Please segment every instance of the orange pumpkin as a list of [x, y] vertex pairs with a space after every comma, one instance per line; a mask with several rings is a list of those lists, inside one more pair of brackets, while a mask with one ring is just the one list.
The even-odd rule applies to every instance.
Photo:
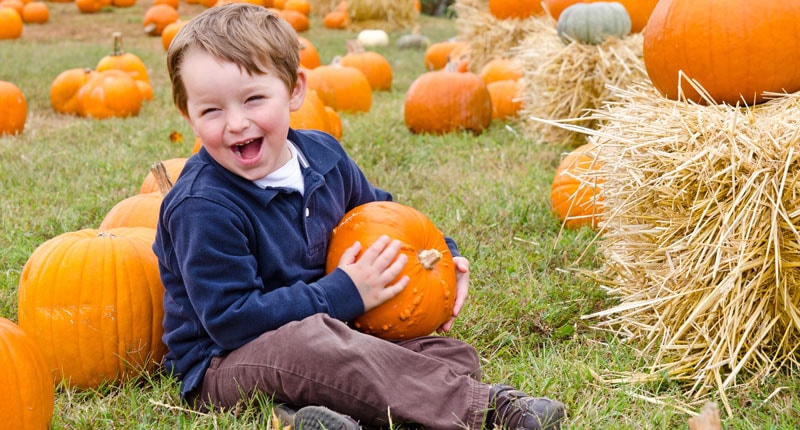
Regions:
[[309, 0], [288, 0], [284, 3], [283, 10], [289, 10], [298, 12], [308, 17], [311, 12], [311, 5]]
[[5, 39], [15, 39], [21, 37], [23, 30], [23, 20], [21, 16], [14, 8], [8, 7], [0, 7], [0, 40]]
[[523, 69], [521, 64], [513, 58], [505, 58], [497, 57], [488, 61], [481, 69], [478, 74], [484, 81], [487, 84], [497, 81], [508, 80], [517, 80], [523, 77]]
[[424, 56], [424, 63], [427, 70], [436, 70], [443, 69], [449, 62], [454, 51], [458, 52], [468, 48], [470, 42], [462, 41], [447, 40], [430, 44], [426, 49]]
[[28, 333], [43, 352], [47, 363], [58, 381], [65, 381], [68, 385], [84, 389], [94, 388], [105, 382], [120, 381], [157, 368], [167, 349], [162, 342], [163, 296], [164, 289], [159, 276], [157, 259], [151, 247], [155, 237], [155, 229], [142, 227], [129, 227], [102, 231], [90, 229], [62, 233], [37, 247], [24, 265], [20, 278], [18, 294], [18, 309], [19, 325]]
[[23, 6], [22, 18], [25, 23], [36, 23], [40, 24], [48, 22], [50, 17], [49, 8], [45, 2], [41, 1], [30, 1]]
[[180, 16], [176, 9], [169, 5], [165, 4], [154, 4], [145, 11], [142, 24], [145, 33], [151, 36], [160, 36], [167, 25], [179, 20]]
[[18, 86], [10, 82], [4, 81], [0, 81], [0, 113], [3, 113], [0, 117], [0, 135], [16, 135], [23, 132], [27, 117], [27, 102], [25, 96]]
[[[756, 104], [764, 101], [763, 92], [783, 92], [792, 93], [800, 90], [800, 68], [794, 66], [800, 47], [800, 1], [768, 0], [759, 3], [743, 0], [662, 0], [655, 7], [648, 23], [643, 42], [643, 56], [647, 73], [654, 86], [669, 99], [678, 99], [680, 91], [687, 99], [702, 103], [706, 101], [689, 85], [688, 79], [696, 80], [716, 103], [739, 104]], [[679, 70], [686, 76], [679, 81]]]
[[500, 80], [491, 82], [487, 84], [487, 88], [490, 94], [492, 102], [492, 119], [503, 120], [513, 118], [517, 116], [522, 107], [522, 103], [519, 97], [520, 93], [520, 80]]
[[122, 48], [122, 35], [119, 31], [112, 34], [113, 44], [113, 49], [112, 53], [101, 58], [98, 63], [95, 69], [98, 72], [114, 69], [121, 70], [129, 74], [138, 84], [144, 100], [149, 100], [153, 98], [153, 94], [148, 72], [145, 64], [139, 57], [132, 53], [124, 52]]
[[470, 72], [457, 72], [455, 63], [450, 63], [445, 69], [425, 72], [414, 80], [407, 91], [404, 103], [404, 118], [407, 128], [414, 133], [442, 134], [458, 130], [468, 130], [478, 134], [490, 126], [492, 115], [492, 102], [487, 86], [477, 74]]
[[543, 14], [543, 9], [540, 1], [536, 0], [489, 0], [489, 11], [496, 19], [524, 19], [533, 16]]
[[599, 195], [603, 181], [596, 173], [602, 165], [598, 160], [594, 144], [587, 143], [571, 151], [560, 163], [554, 176], [551, 189], [551, 204], [553, 212], [558, 215], [566, 228], [577, 228], [588, 225], [595, 229], [602, 214], [602, 196]]
[[42, 351], [29, 335], [15, 323], [0, 316], [0, 362], [4, 364], [0, 369], [0, 381], [3, 381], [3, 400], [0, 404], [0, 420], [7, 429], [49, 429], [54, 411], [54, 395], [55, 387], [53, 378]]
[[332, 108], [328, 106], [325, 106], [325, 110], [328, 116], [329, 131], [336, 139], [341, 139], [343, 135], [343, 126], [341, 118], [339, 114]]
[[358, 69], [342, 65], [341, 60], [338, 56], [331, 64], [323, 65], [308, 71], [307, 78], [307, 87], [316, 91], [326, 106], [329, 106], [338, 112], [343, 111], [356, 113], [369, 111], [373, 100], [371, 86], [365, 75]]
[[177, 21], [167, 24], [161, 34], [162, 47], [167, 51], [173, 39], [177, 34], [178, 32], [188, 21], [178, 19]]
[[160, 207], [164, 196], [171, 188], [173, 183], [166, 168], [160, 160], [151, 167], [151, 174], [158, 183], [159, 190], [146, 193], [139, 193], [119, 201], [106, 215], [99, 226], [98, 230], [108, 230], [120, 227], [142, 227], [157, 228]]
[[[161, 161], [167, 173], [169, 182], [174, 183], [178, 178], [189, 158], [177, 157]], [[143, 180], [139, 190], [139, 194], [146, 194], [161, 191], [161, 182], [151, 169], [147, 174]], [[199, 138], [196, 138], [196, 143], [200, 142]]]
[[382, 201], [368, 203], [357, 207], [346, 214], [332, 233], [327, 258], [326, 269], [329, 273], [336, 268], [343, 252], [358, 240], [365, 249], [384, 234], [403, 243], [400, 252], [408, 256], [408, 261], [401, 273], [390, 285], [404, 276], [410, 277], [410, 283], [395, 297], [355, 319], [354, 324], [358, 330], [389, 340], [409, 339], [430, 334], [451, 318], [456, 294], [456, 274], [451, 253], [442, 234], [426, 215], [415, 209], [399, 203]]
[[345, 29], [351, 24], [351, 19], [347, 10], [332, 10], [324, 15], [323, 20], [323, 27], [330, 29]]
[[299, 53], [301, 66], [307, 69], [313, 69], [321, 65], [321, 60], [317, 49], [311, 41], [304, 37], [298, 35], [298, 39], [300, 43], [300, 49]]
[[61, 72], [54, 80], [51, 85], [50, 92], [50, 99], [51, 105], [56, 112], [67, 114], [80, 114], [80, 102], [78, 98], [78, 93], [81, 88], [95, 72], [87, 68], [73, 68]]
[[136, 81], [126, 72], [116, 69], [111, 69], [100, 72], [93, 73], [85, 84], [79, 89], [77, 97], [80, 105], [80, 115], [97, 119], [104, 119], [112, 117], [125, 117], [138, 115], [143, 101], [143, 95]]
[[85, 13], [89, 14], [98, 12], [106, 5], [105, 0], [75, 0], [76, 6], [81, 13]]
[[290, 127], [294, 129], [314, 129], [329, 132], [330, 130], [329, 118], [325, 108], [326, 106], [315, 90], [307, 90], [305, 98], [301, 106], [298, 110], [290, 112]]
[[365, 50], [362, 44], [355, 40], [351, 40], [347, 42], [347, 54], [341, 57], [341, 65], [346, 66], [353, 67], [361, 71], [367, 79], [373, 91], [387, 91], [391, 89], [393, 78], [393, 71], [390, 63], [384, 56], [377, 52]]

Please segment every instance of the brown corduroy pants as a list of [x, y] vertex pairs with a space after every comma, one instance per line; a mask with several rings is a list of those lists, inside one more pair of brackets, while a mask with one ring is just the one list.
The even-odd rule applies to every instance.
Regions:
[[481, 374], [479, 358], [474, 348], [465, 342], [442, 336], [431, 336], [396, 342], [390, 342], [353, 330], [345, 324], [324, 314], [319, 314], [266, 333], [227, 355], [213, 358], [196, 398], [200, 405], [229, 408], [254, 392], [261, 391], [272, 397], [275, 402], [297, 406], [322, 405], [359, 421], [362, 426], [381, 427], [393, 423], [415, 423], [430, 429], [481, 429], [488, 404], [489, 386], [480, 382]]

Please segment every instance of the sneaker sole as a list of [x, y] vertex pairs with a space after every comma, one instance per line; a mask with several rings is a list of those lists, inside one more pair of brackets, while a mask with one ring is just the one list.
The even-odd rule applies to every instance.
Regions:
[[297, 430], [360, 430], [359, 426], [355, 421], [348, 417], [321, 406], [307, 406], [298, 410], [294, 416], [294, 428]]

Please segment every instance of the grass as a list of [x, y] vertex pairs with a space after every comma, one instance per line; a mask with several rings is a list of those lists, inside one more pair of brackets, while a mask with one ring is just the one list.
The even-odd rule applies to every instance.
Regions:
[[[531, 393], [559, 398], [570, 406], [570, 417], [565, 429], [685, 429], [688, 416], [685, 405], [695, 401], [683, 395], [680, 385], [668, 380], [642, 386], [609, 386], [592, 376], [603, 371], [637, 370], [645, 361], [634, 344], [622, 344], [606, 334], [594, 330], [581, 316], [612, 305], [600, 288], [573, 271], [601, 265], [591, 250], [591, 230], [563, 231], [549, 208], [549, 183], [562, 154], [570, 148], [526, 138], [516, 122], [497, 122], [481, 135], [454, 133], [442, 136], [412, 135], [404, 126], [402, 112], [405, 90], [424, 71], [423, 51], [401, 51], [392, 45], [374, 48], [392, 62], [394, 73], [393, 90], [376, 94], [370, 113], [355, 115], [342, 114], [344, 126], [343, 144], [376, 184], [393, 192], [398, 201], [414, 206], [429, 215], [440, 228], [459, 242], [462, 253], [472, 261], [470, 300], [450, 335], [474, 343], [483, 358], [485, 381], [511, 383]], [[0, 137], [0, 292], [0, 316], [16, 321], [17, 284], [24, 263], [38, 245], [63, 232], [97, 227], [106, 213], [120, 200], [136, 193], [152, 162], [192, 154], [192, 133], [172, 105], [160, 38], [147, 37], [140, 31], [145, 1], [130, 8], [107, 8], [97, 14], [81, 15], [73, 3], [49, 3], [52, 21], [43, 25], [26, 25], [21, 39], [0, 41], [0, 79], [16, 83], [24, 92], [30, 109], [24, 134], [14, 137]], [[128, 381], [83, 391], [58, 387], [53, 429], [138, 428], [256, 428], [269, 426], [269, 402], [258, 397], [238, 415], [223, 413], [200, 414], [184, 409], [178, 398], [178, 381], [157, 372]], [[100, 121], [55, 114], [49, 106], [49, 84], [64, 69], [93, 66], [111, 50], [111, 33], [122, 31], [126, 50], [139, 56], [148, 66], [156, 97], [136, 117]], [[755, 389], [731, 394], [735, 415], [723, 417], [727, 429], [786, 429], [800, 427], [800, 402], [791, 395], [799, 389], [797, 380], [787, 376]], [[345, 52], [344, 40], [357, 36], [354, 32], [326, 30], [315, 15], [311, 30], [303, 34], [317, 46], [324, 64]], [[456, 35], [453, 20], [421, 16], [422, 32], [435, 42]], [[198, 6], [181, 4], [180, 14], [187, 19], [203, 10]], [[187, 138], [182, 142], [171, 142], [168, 135], [175, 130]], [[402, 32], [389, 33], [394, 41]]]

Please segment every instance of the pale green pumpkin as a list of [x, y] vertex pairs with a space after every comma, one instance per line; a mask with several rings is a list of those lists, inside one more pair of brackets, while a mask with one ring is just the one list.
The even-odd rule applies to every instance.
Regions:
[[593, 3], [576, 3], [563, 10], [557, 22], [557, 33], [566, 44], [575, 41], [586, 44], [595, 45], [600, 44], [610, 36], [622, 38], [628, 35], [631, 30], [631, 19], [625, 7], [620, 2], [597, 2]]

